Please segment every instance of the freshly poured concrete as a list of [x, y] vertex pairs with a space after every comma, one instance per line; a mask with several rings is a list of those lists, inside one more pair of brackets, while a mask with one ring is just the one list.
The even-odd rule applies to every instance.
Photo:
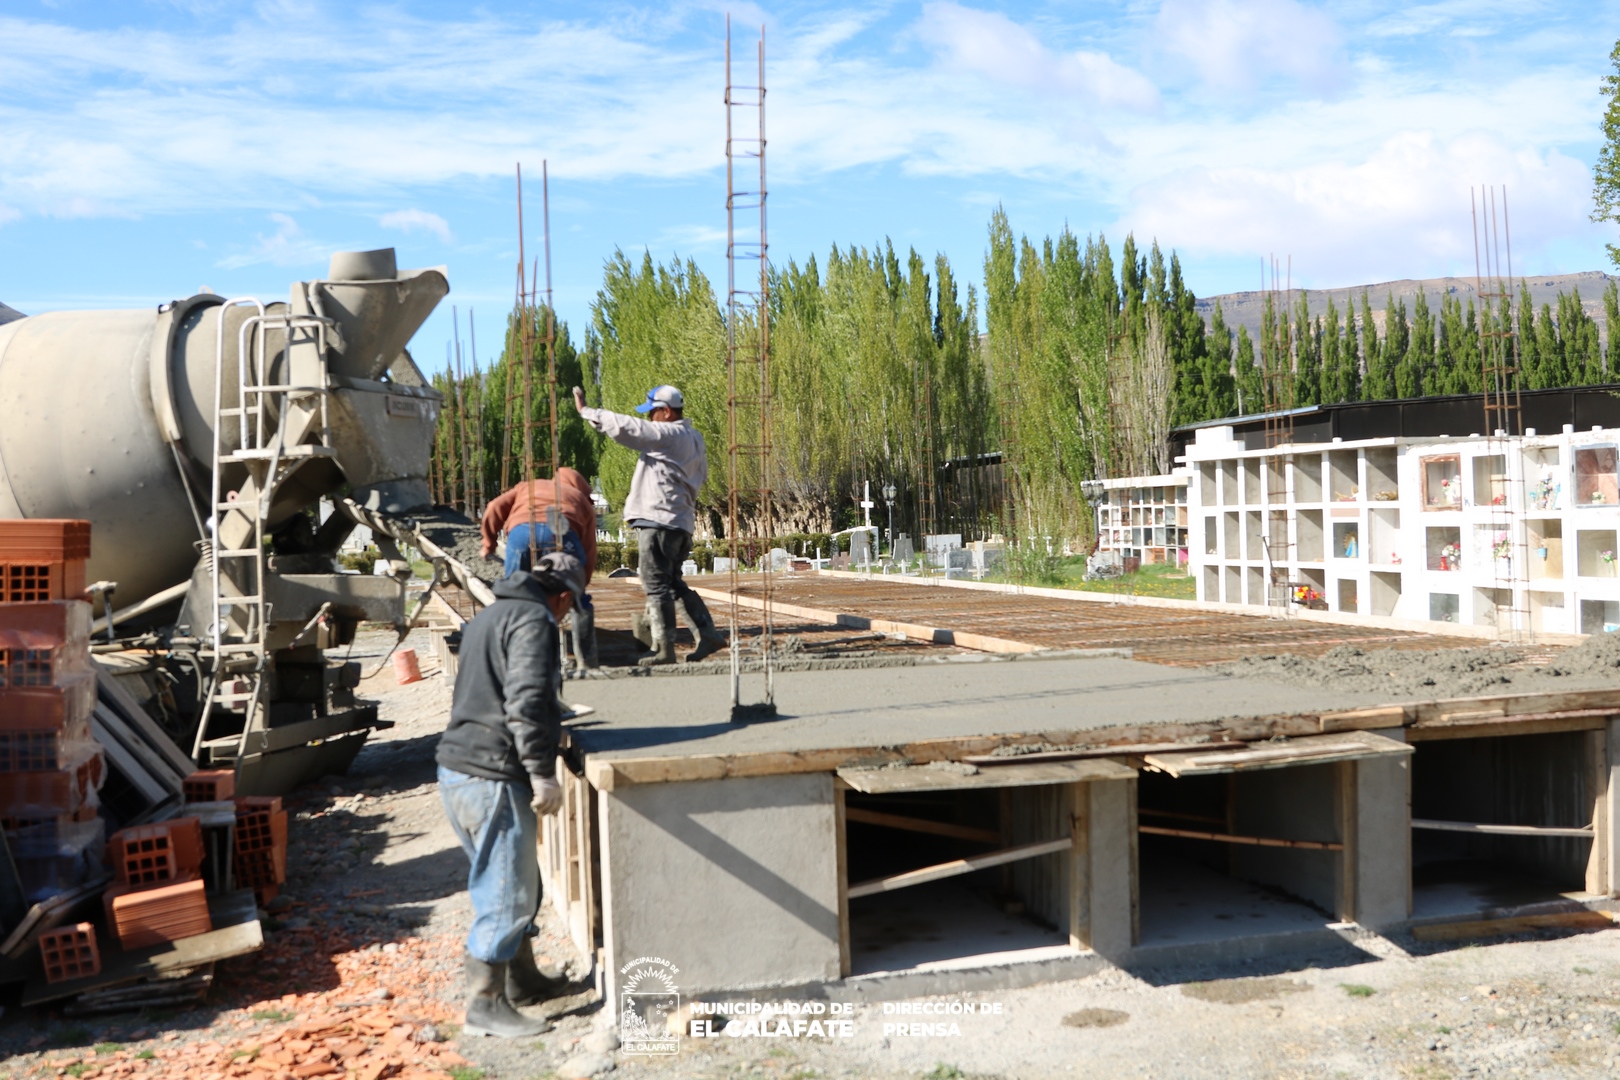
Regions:
[[[1110, 658], [1028, 659], [1013, 661], [989, 659], [901, 668], [782, 673], [776, 677], [777, 719], [737, 725], [730, 723], [730, 676], [571, 681], [564, 690], [566, 699], [595, 707], [595, 714], [570, 728], [575, 743], [588, 754], [608, 759], [882, 746], [918, 740], [977, 735], [1075, 731], [1120, 725], [1194, 722], [1358, 708], [1388, 701], [1382, 693], [1322, 690], [1266, 680]], [[762, 678], [745, 676], [744, 702], [759, 700]]]

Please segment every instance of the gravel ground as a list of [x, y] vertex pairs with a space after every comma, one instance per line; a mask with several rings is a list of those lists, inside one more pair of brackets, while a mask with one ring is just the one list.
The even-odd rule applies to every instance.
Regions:
[[[456, 1039], [460, 1009], [459, 942], [470, 916], [463, 890], [466, 865], [437, 801], [432, 753], [448, 707], [448, 685], [427, 660], [424, 681], [399, 688], [388, 668], [361, 687], [397, 725], [368, 744], [350, 774], [294, 793], [288, 888], [269, 914], [265, 952], [220, 965], [208, 1003], [191, 1011], [77, 1020], [11, 1007], [0, 1020], [0, 1077], [145, 1076], [287, 1080], [297, 1076], [530, 1080], [611, 1066], [614, 1075], [651, 1078], [840, 1077], [1021, 1080], [1049, 1077], [1592, 1077], [1620, 1074], [1620, 929], [1588, 933], [1543, 932], [1475, 946], [1418, 945], [1408, 938], [1367, 938], [1333, 955], [1174, 971], [1109, 970], [1089, 978], [1023, 989], [913, 1000], [975, 1005], [975, 1015], [946, 1014], [961, 1034], [903, 1035], [883, 1025], [911, 1021], [873, 1004], [855, 1006], [853, 1038], [685, 1038], [680, 1055], [659, 1060], [605, 1051], [614, 1041], [588, 989], [540, 1008], [557, 1026], [529, 1043]], [[415, 1055], [373, 1077], [335, 1057], [323, 1074], [278, 1065], [269, 1055], [343, 1013], [361, 996], [379, 1033], [378, 1054], [402, 1038]], [[1612, 640], [1564, 652], [1544, 679], [1604, 677], [1620, 656]], [[547, 906], [540, 941], [542, 964], [575, 975], [586, 974]], [[386, 635], [367, 633], [357, 643], [353, 657], [374, 668], [389, 645]], [[425, 660], [432, 656], [425, 633], [410, 642]], [[1376, 671], [1384, 657], [1371, 653], [1362, 665]], [[1303, 669], [1262, 659], [1274, 671]]]

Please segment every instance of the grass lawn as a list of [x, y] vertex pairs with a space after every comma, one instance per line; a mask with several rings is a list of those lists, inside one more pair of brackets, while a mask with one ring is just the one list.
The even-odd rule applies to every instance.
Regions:
[[[1196, 599], [1196, 586], [1193, 578], [1178, 567], [1168, 564], [1157, 564], [1145, 566], [1135, 573], [1112, 579], [1093, 581], [1085, 581], [1085, 558], [1078, 557], [1062, 561], [1057, 570], [1057, 577], [1041, 581], [1030, 581], [1025, 584], [1115, 594], [1191, 600]], [[990, 580], [1008, 580], [999, 576]]]

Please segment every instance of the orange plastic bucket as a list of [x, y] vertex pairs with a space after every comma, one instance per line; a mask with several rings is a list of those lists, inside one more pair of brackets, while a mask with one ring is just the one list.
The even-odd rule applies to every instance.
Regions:
[[403, 685], [419, 681], [423, 678], [420, 670], [416, 653], [414, 649], [401, 649], [394, 654], [392, 661], [396, 677], [396, 684]]

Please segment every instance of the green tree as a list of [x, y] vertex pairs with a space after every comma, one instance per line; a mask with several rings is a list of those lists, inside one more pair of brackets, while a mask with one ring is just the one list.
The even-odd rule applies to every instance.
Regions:
[[[1620, 222], [1620, 41], [1610, 53], [1610, 61], [1614, 71], [1600, 79], [1600, 91], [1607, 101], [1602, 121], [1604, 142], [1593, 170], [1593, 210], [1590, 218], [1595, 222], [1612, 221]], [[1620, 248], [1610, 243], [1607, 248], [1611, 261], [1616, 267], [1620, 267]]]
[[[1368, 293], [1364, 288], [1361, 297], [1361, 334], [1365, 373], [1362, 386], [1363, 400], [1374, 401], [1389, 400], [1396, 396], [1387, 320], [1384, 335], [1380, 336], [1370, 305]], [[1392, 313], [1393, 301], [1391, 296], [1390, 305], [1386, 310], [1386, 320]]]
[[1232, 359], [1233, 351], [1232, 334], [1225, 321], [1221, 305], [1217, 299], [1211, 320], [1209, 336], [1204, 355], [1204, 374], [1202, 382], [1206, 393], [1204, 419], [1213, 419], [1231, 416], [1237, 412], [1236, 387], [1232, 371]]
[[1398, 322], [1406, 343], [1403, 358], [1399, 361], [1395, 374], [1397, 396], [1403, 398], [1419, 397], [1429, 392], [1428, 385], [1434, 376], [1434, 354], [1435, 348], [1434, 321], [1427, 303], [1425, 290], [1421, 289], [1415, 299], [1411, 323], [1407, 324], [1404, 298], [1398, 309]]
[[1236, 390], [1238, 415], [1254, 415], [1265, 411], [1266, 400], [1261, 371], [1257, 363], [1254, 345], [1245, 324], [1239, 325], [1233, 363], [1236, 371]]

